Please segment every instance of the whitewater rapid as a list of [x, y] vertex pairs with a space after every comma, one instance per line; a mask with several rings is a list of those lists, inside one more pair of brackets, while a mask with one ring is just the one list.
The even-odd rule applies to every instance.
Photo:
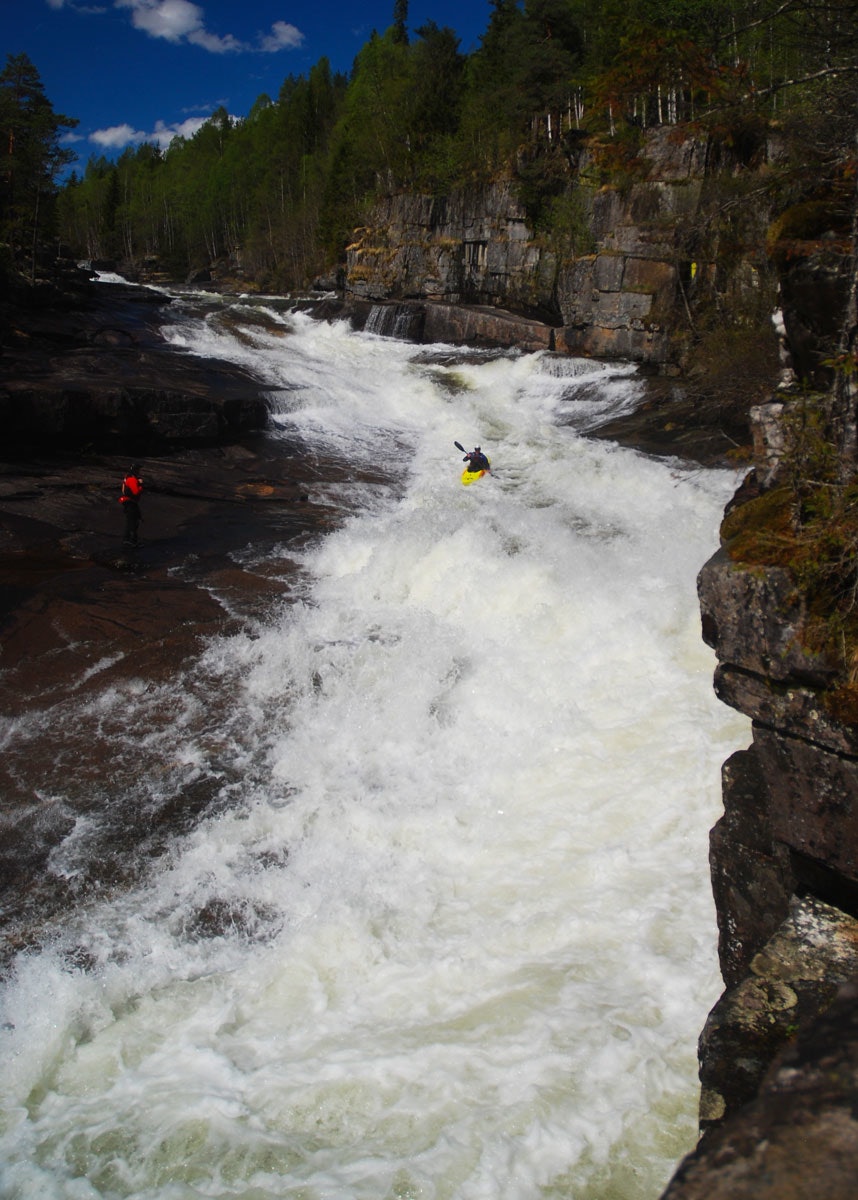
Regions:
[[[696, 1038], [719, 989], [706, 837], [720, 810], [720, 763], [747, 740], [747, 722], [715, 702], [695, 594], [696, 572], [717, 545], [718, 520], [737, 480], [731, 472], [694, 469], [581, 437], [581, 431], [639, 402], [636, 372], [538, 355], [467, 354], [361, 334], [268, 305], [212, 302], [204, 312], [179, 300], [169, 338], [181, 349], [243, 363], [267, 381], [276, 413], [272, 433], [354, 467], [355, 483], [321, 483], [313, 500], [337, 512], [335, 531], [297, 550], [286, 543], [264, 553], [298, 562], [300, 583], [277, 611], [209, 644], [197, 662], [163, 685], [135, 679], [82, 703], [77, 719], [94, 727], [119, 705], [145, 733], [135, 787], [144, 798], [172, 778], [218, 778], [222, 804], [125, 893], [69, 912], [40, 951], [21, 954], [3, 992], [0, 1195], [43, 1200], [190, 1200], [199, 1197], [294, 1200], [650, 1200], [696, 1137]], [[456, 440], [488, 452], [495, 474], [463, 489]], [[93, 832], [81, 824], [52, 857], [57, 876], [77, 870]], [[382, 482], [360, 482], [362, 468], [382, 464]]]

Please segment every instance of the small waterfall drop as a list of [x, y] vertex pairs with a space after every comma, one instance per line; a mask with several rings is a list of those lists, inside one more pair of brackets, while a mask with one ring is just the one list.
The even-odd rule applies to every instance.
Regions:
[[421, 305], [386, 303], [373, 305], [368, 316], [365, 327], [366, 332], [382, 336], [411, 341], [420, 341], [426, 316]]

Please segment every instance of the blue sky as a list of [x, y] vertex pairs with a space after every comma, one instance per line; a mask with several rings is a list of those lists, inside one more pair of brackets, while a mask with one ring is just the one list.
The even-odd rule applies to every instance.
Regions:
[[[81, 122], [67, 141], [83, 164], [92, 155], [114, 155], [145, 140], [165, 146], [176, 132], [189, 136], [221, 104], [235, 117], [245, 116], [261, 92], [275, 98], [285, 76], [306, 74], [321, 57], [328, 56], [334, 70], [349, 72], [355, 56], [374, 28], [381, 32], [392, 23], [393, 0], [177, 0], [3, 0], [0, 4], [0, 66], [9, 54], [26, 53], [36, 67], [55, 110]], [[429, 19], [457, 31], [462, 52], [474, 48], [489, 22], [490, 0], [409, 0], [408, 27], [412, 32]]]

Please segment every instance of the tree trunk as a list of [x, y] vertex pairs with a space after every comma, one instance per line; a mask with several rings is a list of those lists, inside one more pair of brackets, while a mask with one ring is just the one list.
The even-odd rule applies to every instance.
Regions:
[[35, 204], [33, 218], [33, 225], [31, 249], [31, 283], [35, 283], [36, 269], [37, 245], [39, 223], [41, 195], [41, 187], [37, 185]]
[[839, 424], [841, 477], [844, 481], [852, 478], [858, 465], [858, 373], [858, 181], [856, 181], [856, 191], [853, 203], [851, 238], [851, 277], [843, 325], [838, 349], [842, 365], [835, 386], [835, 409]]

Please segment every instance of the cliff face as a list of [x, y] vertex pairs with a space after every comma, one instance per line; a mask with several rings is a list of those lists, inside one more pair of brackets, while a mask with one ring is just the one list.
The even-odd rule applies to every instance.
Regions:
[[[752, 412], [757, 462], [722, 523], [722, 546], [697, 579], [704, 637], [718, 657], [714, 688], [721, 699], [752, 718], [753, 744], [733, 755], [723, 767], [724, 814], [710, 834], [710, 865], [719, 926], [719, 956], [726, 990], [710, 1014], [699, 1041], [702, 1142], [680, 1167], [663, 1200], [753, 1196], [757, 1200], [854, 1196], [858, 1163], [858, 778], [858, 678], [852, 653], [855, 559], [851, 548], [836, 565], [847, 592], [816, 587], [831, 547], [853, 537], [855, 376], [845, 372], [826, 393], [785, 396]], [[787, 284], [818, 278], [829, 286], [804, 291], [817, 313], [810, 312], [799, 285], [792, 289], [788, 326], [796, 333], [794, 357], [806, 379], [820, 373], [833, 352], [853, 361], [858, 340], [855, 257], [824, 255], [822, 261], [800, 260]], [[838, 456], [836, 471], [812, 480], [798, 440], [820, 416]], [[813, 520], [809, 498], [842, 495], [845, 505], [831, 504], [809, 542], [799, 542]], [[820, 452], [824, 443], [815, 431], [803, 453]]]
[[[414, 337], [423, 313], [430, 313], [434, 335], [439, 332], [438, 304], [507, 309], [545, 324], [541, 335], [529, 334], [526, 343], [569, 353], [637, 361], [668, 369], [678, 355], [677, 335], [689, 333], [695, 294], [702, 287], [716, 291], [733, 305], [741, 295], [759, 294], [761, 281], [754, 253], [740, 255], [733, 266], [718, 252], [717, 239], [705, 240], [689, 231], [707, 226], [707, 182], [718, 172], [730, 174], [733, 169], [704, 139], [675, 140], [669, 128], [652, 130], [625, 186], [600, 186], [598, 169], [590, 152], [583, 151], [570, 175], [567, 230], [550, 238], [536, 236], [515, 188], [508, 180], [456, 192], [442, 199], [408, 193], [388, 194], [375, 208], [367, 226], [358, 230], [346, 256], [345, 289], [351, 303], [400, 302], [418, 312], [409, 334]], [[517, 343], [508, 324], [469, 330], [472, 339]], [[761, 247], [767, 214], [758, 210], [752, 241]], [[689, 245], [700, 246], [700, 259], [690, 257]]]
[[829, 1008], [784, 1049], [767, 1074], [757, 1097], [742, 1110], [741, 1116], [725, 1124], [685, 1160], [661, 1200], [821, 1200], [853, 1200], [858, 1154], [858, 1123], [855, 1118], [856, 1078], [858, 1071], [858, 988], [853, 984], [844, 985]]
[[[722, 528], [724, 547], [704, 566], [698, 581], [704, 637], [719, 657], [714, 684], [721, 699], [753, 718], [753, 744], [733, 755], [723, 767], [724, 814], [710, 835], [710, 865], [719, 926], [719, 954], [726, 990], [710, 1014], [699, 1040], [701, 1142], [681, 1165], [662, 1200], [739, 1200], [845, 1199], [854, 1196], [858, 1149], [858, 784], [858, 729], [850, 714], [839, 711], [838, 669], [825, 653], [813, 651], [813, 615], [787, 569], [742, 563], [731, 555], [733, 537], [742, 518], [734, 512]], [[760, 462], [760, 474], [772, 464]]]
[[858, 971], [858, 770], [858, 729], [836, 713], [833, 666], [809, 649], [808, 610], [787, 570], [734, 563], [724, 548], [702, 570], [699, 581], [704, 634], [719, 658], [715, 681], [718, 697], [753, 718], [753, 744], [726, 762], [723, 775], [724, 815], [710, 834], [710, 863], [719, 924], [721, 969], [727, 990], [710, 1016], [701, 1041], [703, 1095], [701, 1113], [704, 1127], [734, 1112], [754, 1095], [775, 1050], [794, 1034], [803, 1021], [826, 1008], [840, 986]]

